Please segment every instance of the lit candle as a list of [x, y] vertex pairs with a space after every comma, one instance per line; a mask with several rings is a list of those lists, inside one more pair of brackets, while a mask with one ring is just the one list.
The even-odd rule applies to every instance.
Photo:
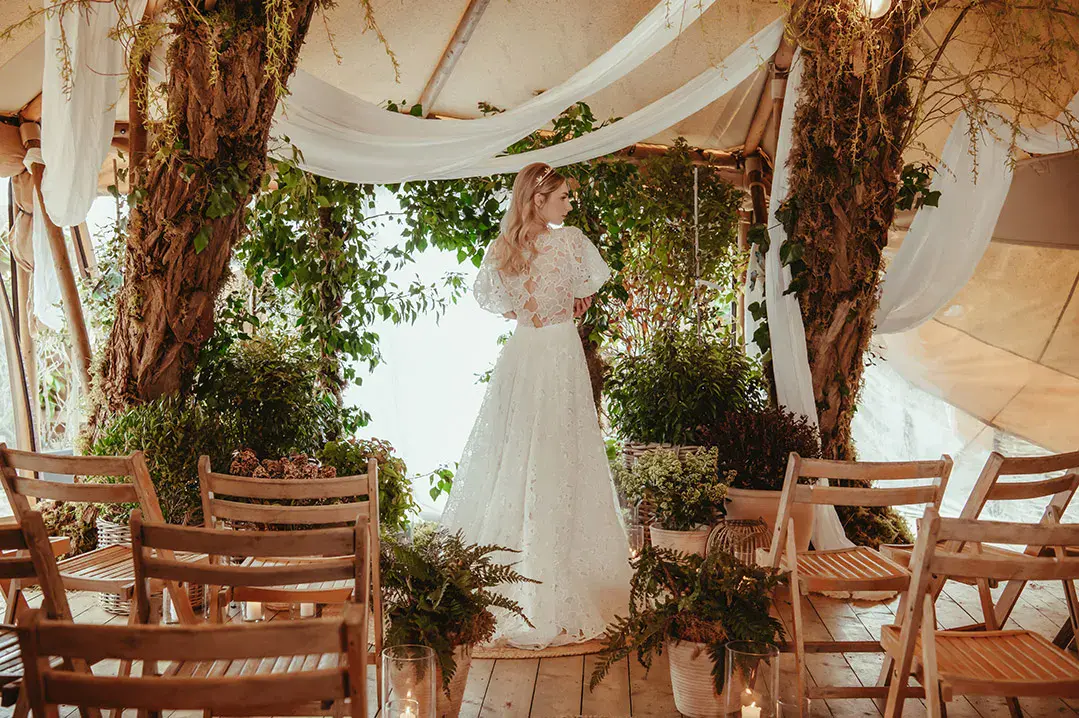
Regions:
[[253, 601], [247, 601], [245, 605], [244, 617], [245, 621], [259, 621], [263, 620], [263, 607], [261, 602]]
[[755, 702], [748, 706], [743, 706], [741, 710], [741, 718], [761, 718], [761, 709]]
[[300, 618], [310, 618], [315, 616], [316, 610], [316, 603], [300, 603]]

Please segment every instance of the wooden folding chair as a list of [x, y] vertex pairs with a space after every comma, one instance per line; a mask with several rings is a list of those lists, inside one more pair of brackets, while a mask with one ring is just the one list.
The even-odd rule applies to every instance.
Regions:
[[[1002, 630], [995, 624], [989, 581], [1061, 580], [1072, 605], [1075, 601], [1074, 579], [1079, 578], [1079, 558], [1065, 554], [1064, 547], [1079, 545], [1079, 525], [1057, 523], [1055, 510], [1046, 523], [1032, 524], [940, 518], [937, 510], [930, 506], [922, 520], [913, 555], [910, 600], [897, 615], [900, 624], [882, 627], [881, 642], [894, 662], [885, 709], [886, 718], [900, 717], [911, 674], [917, 677], [925, 688], [927, 714], [934, 718], [943, 715], [941, 701], [950, 701], [956, 695], [986, 695], [1007, 698], [1012, 716], [1022, 716], [1017, 697], [1042, 697], [1079, 698], [1079, 660], [1038, 634], [1024, 630]], [[986, 607], [987, 631], [937, 631], [932, 588], [935, 576], [961, 577], [975, 581]], [[1052, 555], [1003, 554], [989, 550], [988, 544], [1023, 544], [1052, 547]]]
[[[362, 652], [366, 645], [366, 611], [364, 606], [348, 605], [342, 618], [248, 624], [177, 626], [130, 626], [74, 624], [46, 619], [37, 611], [31, 612], [27, 627], [18, 629], [27, 687], [35, 717], [58, 718], [60, 705], [100, 708], [132, 708], [160, 716], [160, 711], [192, 709], [222, 715], [301, 715], [324, 714], [328, 704], [336, 715], [366, 718], [366, 663]], [[82, 675], [50, 665], [52, 658], [93, 661], [109, 658], [142, 662], [141, 675], [126, 677]], [[156, 671], [157, 662], [168, 662], [170, 670], [161, 676]]]
[[[164, 521], [142, 451], [125, 457], [57, 456], [12, 450], [0, 443], [0, 479], [17, 519], [21, 522], [31, 510], [30, 499], [46, 499], [104, 504], [138, 504], [145, 515], [159, 521]], [[130, 545], [122, 544], [97, 549], [59, 562], [58, 567], [66, 589], [118, 595], [121, 599], [130, 600], [134, 594], [134, 575]], [[78, 476], [105, 476], [129, 479], [113, 483], [67, 483], [18, 475], [18, 471]], [[167, 586], [182, 621], [191, 623], [196, 621], [182, 588], [172, 583]], [[184, 560], [201, 561], [201, 556], [189, 555]]]
[[[383, 648], [383, 615], [379, 558], [381, 549], [378, 498], [378, 467], [376, 459], [369, 459], [367, 474], [323, 479], [269, 479], [236, 476], [212, 472], [208, 456], [201, 456], [198, 464], [205, 526], [214, 529], [245, 524], [325, 526], [349, 524], [361, 515], [370, 527], [369, 562], [372, 580], [369, 600], [374, 628], [374, 661], [381, 691], [381, 661], [377, 659]], [[288, 584], [235, 586], [232, 596], [237, 601], [329, 604], [347, 601], [355, 588], [350, 581], [330, 582], [299, 582]], [[250, 564], [257, 566], [282, 566], [304, 562], [302, 554], [291, 553], [289, 558], [270, 553], [252, 557]], [[345, 503], [298, 506], [290, 503], [299, 500], [334, 500], [345, 499]]]
[[[1031, 501], [1035, 499], [1050, 497], [1042, 516], [1042, 522], [1048, 521], [1054, 512], [1060, 517], [1065, 512], [1079, 487], [1079, 452], [1033, 457], [1006, 457], [994, 451], [988, 458], [958, 518], [973, 519], [980, 518], [987, 504], [996, 501]], [[1027, 582], [1017, 579], [1009, 581], [997, 600], [993, 612], [995, 625], [1002, 626], [1007, 622]], [[913, 551], [913, 545], [882, 545], [880, 549], [882, 554], [903, 565], [908, 565]], [[1062, 647], [1067, 647], [1073, 637], [1070, 622], [1066, 622], [1054, 642]], [[1068, 473], [1054, 478], [1017, 481], [1005, 481], [1002, 477], [1035, 476], [1063, 471]], [[1024, 553], [1031, 556], [1052, 553], [1051, 548], [1027, 544]], [[937, 577], [933, 584], [933, 599], [938, 598], [946, 579], [954, 577]], [[1004, 555], [1013, 555], [1017, 552], [999, 547], [985, 547], [984, 551]], [[983, 622], [954, 630], [977, 630], [986, 627]]]
[[[233, 592], [251, 588], [323, 582], [340, 582], [349, 584], [351, 600], [346, 603], [346, 612], [361, 610], [362, 632], [351, 638], [357, 645], [349, 647], [351, 661], [362, 663], [365, 681], [367, 663], [376, 662], [378, 657], [367, 650], [367, 617], [371, 567], [370, 552], [371, 528], [365, 516], [356, 517], [348, 527], [290, 531], [237, 531], [178, 526], [144, 520], [140, 511], [134, 511], [130, 523], [134, 551], [138, 616], [139, 623], [155, 623], [161, 615], [150, 599], [150, 581], [182, 581], [194, 585], [224, 586]], [[255, 667], [251, 664], [235, 665], [220, 662], [215, 666], [192, 658], [172, 665], [164, 675], [179, 678], [204, 675], [207, 670], [229, 673]], [[205, 553], [226, 560], [195, 564], [165, 557], [168, 553], [181, 551]], [[265, 663], [259, 669], [273, 672], [291, 681], [298, 664], [294, 661], [271, 668]], [[250, 561], [233, 564], [232, 559], [274, 556], [284, 559], [274, 564]], [[305, 711], [296, 715], [322, 714], [318, 705], [297, 707]], [[366, 704], [366, 682], [351, 689]], [[304, 557], [303, 561], [289, 562], [288, 557]], [[297, 654], [308, 655], [317, 651], [303, 650]], [[285, 652], [264, 655], [297, 655]], [[319, 666], [332, 659], [322, 657]], [[282, 714], [279, 706], [273, 713]]]
[[[907, 569], [870, 548], [862, 546], [834, 550], [797, 552], [792, 511], [796, 504], [867, 506], [877, 507], [926, 504], [939, 508], [952, 466], [952, 460], [945, 455], [938, 461], [899, 462], [844, 462], [803, 458], [792, 452], [790, 456], [770, 551], [771, 566], [785, 568], [791, 572], [790, 587], [794, 621], [793, 636], [798, 696], [825, 699], [852, 698], [884, 698], [886, 686], [807, 686], [806, 653], [859, 653], [884, 651], [878, 641], [805, 641], [801, 599], [807, 592], [861, 592], [894, 591], [906, 596], [911, 574]], [[801, 478], [882, 481], [907, 480], [928, 480], [927, 484], [913, 486], [857, 488], [800, 484]]]
[[[11, 582], [6, 598], [7, 605], [4, 630], [0, 634], [0, 686], [3, 690], [4, 706], [15, 702], [14, 717], [26, 716], [29, 709], [26, 692], [20, 690], [23, 672], [17, 636], [10, 624], [25, 617], [30, 609], [24, 602], [25, 610], [16, 612], [20, 591], [25, 582], [32, 582], [40, 586], [42, 597], [42, 611], [51, 619], [71, 622], [72, 615], [58, 570], [52, 547], [41, 516], [38, 512], [28, 511], [20, 524], [0, 526], [0, 549], [4, 552], [0, 559], [0, 578]], [[80, 671], [88, 671], [83, 661], [77, 667]]]

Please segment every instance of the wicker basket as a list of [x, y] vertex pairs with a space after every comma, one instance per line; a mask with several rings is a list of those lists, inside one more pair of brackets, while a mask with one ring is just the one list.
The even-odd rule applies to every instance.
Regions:
[[442, 681], [441, 668], [437, 668], [436, 683], [436, 712], [437, 718], [459, 718], [471, 663], [471, 646], [458, 646], [454, 649], [455, 655], [456, 669], [449, 685], [449, 696], [442, 688]]
[[[99, 548], [131, 543], [129, 526], [113, 522], [99, 517], [96, 521]], [[99, 600], [101, 607], [107, 612], [114, 615], [125, 616], [130, 615], [130, 601], [122, 598], [116, 594], [100, 593]], [[203, 603], [204, 587], [200, 586], [193, 592], [189, 586], [189, 596], [193, 611], [202, 611]]]
[[691, 445], [679, 445], [663, 443], [650, 443], [626, 442], [623, 447], [623, 460], [624, 464], [627, 469], [631, 468], [637, 459], [649, 452], [661, 449], [673, 450], [677, 451], [680, 459], [684, 459], [687, 454], [706, 447]]

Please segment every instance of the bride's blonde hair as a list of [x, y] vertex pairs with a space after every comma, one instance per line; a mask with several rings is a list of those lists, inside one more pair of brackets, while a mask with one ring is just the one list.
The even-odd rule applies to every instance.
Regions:
[[501, 233], [494, 244], [493, 257], [499, 270], [511, 277], [526, 272], [532, 257], [535, 241], [547, 228], [546, 224], [540, 217], [534, 200], [536, 196], [549, 196], [566, 183], [566, 179], [546, 163], [533, 163], [520, 170], [514, 182], [510, 206], [502, 222]]

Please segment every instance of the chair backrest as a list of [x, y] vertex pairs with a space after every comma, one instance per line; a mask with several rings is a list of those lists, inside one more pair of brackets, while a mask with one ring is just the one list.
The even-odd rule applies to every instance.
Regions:
[[[366, 669], [367, 613], [364, 606], [349, 605], [342, 618], [245, 624], [180, 626], [97, 625], [51, 621], [35, 610], [19, 633], [26, 688], [34, 716], [57, 716], [57, 705], [97, 708], [204, 710], [227, 715], [279, 715], [284, 708], [350, 699], [352, 717], [366, 717]], [[49, 666], [51, 657], [91, 663], [106, 659], [142, 661], [142, 670], [127, 676], [87, 675]], [[176, 678], [156, 676], [156, 661], [216, 663], [236, 668]], [[284, 664], [263, 659], [314, 656], [321, 654], [344, 656], [340, 661], [290, 661], [297, 671], [262, 670], [271, 664]]]
[[959, 518], [941, 518], [936, 510], [930, 506], [922, 520], [912, 559], [912, 568], [917, 578], [919, 569], [926, 576], [938, 575], [959, 578], [1005, 581], [1016, 579], [1028, 581], [1037, 580], [1079, 580], [1079, 557], [1069, 556], [1062, 550], [1059, 555], [1032, 556], [1024, 554], [988, 550], [982, 551], [983, 545], [1029, 543], [1040, 546], [1065, 548], [1079, 545], [1079, 524], [1060, 524], [1054, 518], [1042, 523], [1018, 523]]
[[[315, 525], [344, 524], [355, 520], [358, 514], [368, 519], [376, 536], [378, 527], [378, 475], [377, 460], [369, 459], [367, 474], [323, 479], [273, 479], [236, 476], [212, 472], [208, 456], [201, 456], [198, 463], [205, 524], [209, 528], [218, 528], [222, 521], [286, 525]], [[320, 505], [290, 505], [289, 501], [314, 500], [354, 499], [363, 495], [366, 499]], [[255, 502], [238, 501], [234, 499], [243, 499]]]
[[[235, 531], [182, 526], [146, 521], [139, 511], [134, 511], [130, 521], [135, 568], [137, 605], [145, 622], [150, 603], [149, 580], [154, 579], [200, 585], [244, 587], [293, 585], [304, 583], [347, 580], [354, 580], [353, 601], [367, 604], [371, 564], [369, 551], [371, 527], [365, 517], [353, 517], [353, 524], [348, 527], [287, 531]], [[264, 566], [248, 566], [232, 563], [232, 558], [269, 557], [328, 557], [324, 559]], [[222, 557], [224, 561], [192, 562], [165, 556], [178, 551]]]
[[[952, 467], [952, 460], [946, 454], [936, 461], [891, 462], [850, 462], [803, 458], [793, 451], [790, 455], [771, 545], [776, 562], [783, 550], [793, 505], [798, 503], [824, 505], [877, 507], [926, 504], [939, 509]], [[870, 481], [926, 480], [923, 485], [903, 486], [843, 487], [798, 483], [801, 478]]]
[[[18, 525], [0, 525], [0, 579], [14, 581], [13, 586], [18, 587], [18, 581], [29, 579], [37, 582], [42, 592], [42, 605], [48, 616], [54, 619], [72, 621], [72, 615], [47, 532], [39, 512], [27, 511]], [[16, 618], [15, 613], [16, 601], [10, 591], [5, 598], [7, 602], [7, 622], [13, 622]]]
[[[1047, 506], [1043, 519], [1047, 516], [1050, 508], [1055, 507], [1062, 516], [1079, 488], [1079, 452], [1033, 457], [1006, 457], [997, 452], [991, 452], [971, 493], [960, 514], [960, 518], [979, 518], [987, 503], [991, 501], [1028, 501], [1035, 498], [1052, 497]], [[1029, 476], [1056, 472], [1068, 472], [1061, 476], [1021, 481], [1003, 481], [1001, 477]]]
[[[146, 515], [159, 521], [162, 517], [159, 504], [142, 451], [126, 456], [59, 456], [15, 450], [0, 444], [0, 479], [16, 516], [20, 519], [32, 508], [27, 498], [107, 504], [138, 504]], [[69, 483], [19, 475], [18, 471], [38, 473], [45, 472], [75, 477], [86, 476], [109, 476], [129, 480], [112, 483]]]

